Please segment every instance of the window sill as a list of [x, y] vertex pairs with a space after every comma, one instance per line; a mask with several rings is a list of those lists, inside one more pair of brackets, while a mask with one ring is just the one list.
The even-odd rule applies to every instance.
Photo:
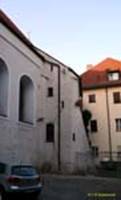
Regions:
[[33, 127], [31, 128], [35, 127], [35, 124], [33, 123], [21, 121], [18, 121], [18, 125], [25, 127]]
[[7, 117], [7, 115], [5, 114], [1, 114], [0, 112], [0, 116], [3, 117]]
[[3, 120], [1, 119], [5, 120], [8, 120], [8, 116], [6, 115], [4, 115], [0, 114], [0, 119]]

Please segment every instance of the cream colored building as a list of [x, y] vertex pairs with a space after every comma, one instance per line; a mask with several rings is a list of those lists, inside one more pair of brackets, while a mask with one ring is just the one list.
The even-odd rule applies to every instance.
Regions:
[[102, 160], [107, 160], [111, 159], [116, 160], [121, 160], [121, 61], [116, 60], [111, 58], [107, 58], [98, 64], [94, 66], [90, 65], [87, 71], [83, 74], [81, 76], [83, 92], [83, 110], [87, 109], [92, 113], [92, 117], [89, 124], [88, 128], [89, 132], [89, 137], [91, 141], [91, 145], [92, 147], [93, 153], [97, 159]]
[[82, 114], [79, 107], [74, 104], [81, 98], [79, 90], [80, 86], [79, 80], [79, 76], [70, 68], [41, 50], [37, 49], [23, 34], [9, 18], [0, 10], [0, 161], [12, 163], [31, 163], [38, 166], [41, 166], [49, 162], [54, 170], [72, 171], [78, 168], [83, 168], [87, 166], [87, 162], [79, 155], [87, 153], [89, 156], [89, 148], [85, 132], [82, 118]]

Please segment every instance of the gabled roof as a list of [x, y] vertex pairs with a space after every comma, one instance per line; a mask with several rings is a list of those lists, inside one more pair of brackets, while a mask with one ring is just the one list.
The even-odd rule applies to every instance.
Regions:
[[[31, 42], [21, 31], [11, 20], [0, 8], [0, 23], [2, 23], [4, 25], [16, 36], [26, 45], [27, 45], [29, 49], [33, 51], [44, 63], [45, 61], [56, 66], [64, 65], [63, 66], [65, 67], [75, 75], [79, 78], [79, 75], [72, 69], [64, 64], [60, 61], [53, 57], [48, 54], [40, 49], [34, 46]], [[51, 57], [51, 60], [54, 60], [52, 61], [51, 61], [48, 59], [45, 58], [48, 56], [48, 57]], [[46, 55], [47, 55], [47, 56], [44, 56]]]
[[11, 20], [11, 18], [10, 20], [0, 8], [0, 23], [4, 24], [9, 30], [13, 33], [25, 44], [38, 56], [39, 56], [39, 59], [40, 57], [42, 61], [45, 61], [44, 56], [40, 55], [35, 49], [33, 45], [29, 40], [20, 30]]
[[112, 86], [121, 84], [121, 77], [120, 75], [120, 80], [113, 81], [109, 81], [107, 76], [108, 72], [112, 72], [117, 71], [121, 73], [121, 61], [111, 58], [107, 58], [105, 59], [96, 65], [91, 68], [87, 71], [81, 75], [82, 87], [85, 89], [97, 88], [108, 87], [112, 87]]

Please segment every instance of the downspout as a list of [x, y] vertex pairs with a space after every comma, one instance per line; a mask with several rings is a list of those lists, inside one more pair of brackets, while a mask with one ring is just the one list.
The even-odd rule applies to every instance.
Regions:
[[112, 144], [111, 131], [110, 117], [110, 110], [109, 105], [108, 92], [108, 88], [106, 88], [105, 92], [106, 90], [106, 100], [107, 114], [107, 121], [108, 129], [109, 143], [109, 151], [110, 161], [114, 160], [112, 158]]
[[61, 69], [59, 65], [58, 66], [58, 151], [57, 155], [58, 159], [57, 157], [58, 163], [58, 171], [61, 171]]

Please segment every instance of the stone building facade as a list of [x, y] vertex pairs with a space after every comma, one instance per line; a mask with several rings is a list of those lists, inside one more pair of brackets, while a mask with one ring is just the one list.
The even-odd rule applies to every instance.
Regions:
[[89, 152], [89, 148], [85, 132], [82, 118], [82, 114], [79, 107], [76, 106], [76, 102], [81, 98], [80, 93], [79, 76], [70, 68], [41, 50], [37, 49], [23, 34], [9, 18], [0, 9], [0, 161], [12, 163], [31, 163], [35, 165], [40, 166], [47, 162], [51, 163], [53, 170], [72, 171], [78, 167], [82, 168], [87, 166], [85, 160], [81, 161], [81, 156], [77, 156], [81, 153]]

